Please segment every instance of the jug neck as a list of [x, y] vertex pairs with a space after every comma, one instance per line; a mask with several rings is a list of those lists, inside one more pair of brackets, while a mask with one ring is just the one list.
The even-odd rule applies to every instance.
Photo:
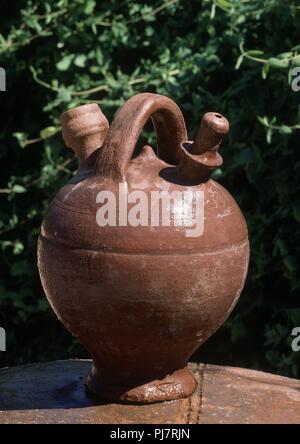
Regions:
[[189, 141], [181, 143], [181, 160], [178, 169], [178, 174], [183, 180], [192, 183], [199, 183], [207, 181], [210, 177], [214, 169], [221, 166], [224, 161], [218, 152], [218, 150], [223, 138], [229, 132], [229, 124], [226, 118], [218, 113], [209, 112], [204, 115], [201, 121], [200, 127], [194, 141]]
[[97, 104], [92, 103], [90, 104], [84, 105], [68, 110], [61, 115], [62, 133], [66, 146], [72, 149], [78, 161], [79, 167], [89, 158], [93, 152], [103, 145], [109, 127], [109, 123]]

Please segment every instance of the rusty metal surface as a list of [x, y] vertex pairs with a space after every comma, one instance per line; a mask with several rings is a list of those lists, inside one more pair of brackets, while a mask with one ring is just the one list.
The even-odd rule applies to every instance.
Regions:
[[145, 424], [149, 423], [162, 424], [227, 423], [300, 423], [300, 381], [246, 369], [198, 364], [188, 364], [198, 382], [198, 389], [191, 397], [168, 402], [145, 405], [133, 405], [94, 401], [85, 391], [83, 381], [91, 366], [91, 360], [68, 360], [22, 366], [0, 370], [0, 423], [97, 423], [120, 424]]

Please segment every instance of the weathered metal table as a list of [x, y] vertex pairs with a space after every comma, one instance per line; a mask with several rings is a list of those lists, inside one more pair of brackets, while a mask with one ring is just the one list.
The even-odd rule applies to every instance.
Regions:
[[152, 405], [130, 405], [93, 401], [85, 391], [83, 382], [92, 362], [88, 360], [66, 360], [0, 369], [0, 423], [70, 423], [145, 424], [149, 423], [162, 424], [244, 423], [300, 423], [300, 381], [283, 377], [245, 369], [201, 364], [189, 364], [199, 382], [198, 389], [190, 398]]

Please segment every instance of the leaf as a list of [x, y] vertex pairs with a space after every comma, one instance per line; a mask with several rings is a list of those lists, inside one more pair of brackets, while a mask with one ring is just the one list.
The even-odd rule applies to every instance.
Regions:
[[56, 64], [57, 69], [61, 71], [64, 71], [68, 70], [71, 64], [74, 57], [74, 55], [73, 54], [69, 54], [65, 56], [57, 63]]
[[264, 54], [264, 52], [260, 50], [250, 50], [246, 52], [248, 53], [247, 54], [251, 56], [256, 57], [260, 56]]
[[92, 14], [94, 10], [96, 5], [96, 1], [94, 0], [85, 0], [85, 6], [84, 11], [86, 15], [88, 15]]
[[289, 66], [289, 62], [287, 61], [281, 60], [277, 58], [273, 57], [272, 56], [269, 60], [268, 58], [268, 62], [271, 67], [280, 69], [285, 68], [287, 68]]
[[58, 98], [63, 102], [69, 102], [71, 99], [71, 95], [70, 91], [69, 91], [64, 87], [60, 87], [58, 93]]
[[269, 125], [268, 118], [265, 116], [257, 116], [258, 121], [264, 126], [268, 127]]
[[242, 63], [244, 58], [244, 55], [242, 54], [238, 57], [235, 67], [235, 69], [238, 70]]
[[58, 130], [57, 128], [53, 126], [50, 126], [45, 128], [40, 131], [40, 136], [42, 139], [46, 139], [54, 135], [58, 132]]
[[103, 63], [103, 54], [100, 47], [97, 47], [95, 51], [95, 53], [96, 59], [99, 65], [102, 65]]
[[24, 246], [22, 242], [18, 240], [16, 240], [13, 244], [13, 254], [16, 255], [20, 254], [24, 249]]
[[81, 68], [85, 67], [86, 62], [87, 58], [86, 55], [82, 54], [81, 54], [77, 56], [76, 57], [74, 61], [74, 63], [77, 67], [81, 67]]
[[283, 59], [287, 59], [292, 57], [293, 55], [293, 51], [286, 51], [288, 52], [281, 53], [278, 57], [278, 58]]
[[262, 71], [262, 78], [265, 80], [267, 77], [270, 67], [269, 63], [265, 63], [263, 66]]
[[283, 126], [280, 126], [279, 130], [280, 134], [286, 134], [284, 135], [291, 134], [293, 132], [291, 128], [290, 127], [286, 125], [281, 125]]
[[25, 187], [21, 185], [16, 184], [10, 189], [15, 193], [25, 193], [27, 191]]
[[210, 15], [210, 19], [213, 20], [215, 16], [216, 10], [216, 5], [217, 4], [213, 3], [211, 9]]
[[300, 67], [300, 55], [296, 56], [298, 57], [293, 58], [292, 62], [291, 60], [291, 65], [294, 67]]
[[17, 139], [19, 143], [21, 148], [24, 148], [28, 139], [28, 134], [21, 132], [16, 132], [12, 135]]
[[231, 9], [232, 7], [233, 6], [231, 2], [227, 0], [216, 0], [217, 5], [222, 9], [226, 11]]

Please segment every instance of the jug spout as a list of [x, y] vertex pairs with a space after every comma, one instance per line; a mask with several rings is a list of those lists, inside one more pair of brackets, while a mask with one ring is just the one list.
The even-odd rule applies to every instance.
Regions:
[[224, 136], [228, 133], [229, 129], [229, 125], [228, 121], [225, 117], [218, 113], [208, 112], [202, 118], [200, 127], [193, 143], [190, 150], [191, 154], [202, 154], [208, 151], [214, 151], [218, 150], [220, 144]]
[[103, 145], [109, 126], [108, 121], [98, 105], [94, 103], [91, 103], [73, 108], [63, 113], [61, 117], [62, 133], [66, 146], [72, 149], [78, 161], [79, 167], [88, 159], [95, 150]]
[[222, 165], [223, 160], [218, 151], [220, 145], [224, 136], [229, 132], [229, 124], [227, 119], [219, 113], [211, 112], [207, 112], [203, 117], [201, 121], [200, 127], [193, 142], [184, 142], [181, 144], [182, 154], [181, 161], [179, 167], [179, 173], [184, 179], [188, 180], [192, 183], [199, 183], [207, 181], [210, 177], [213, 170]]

